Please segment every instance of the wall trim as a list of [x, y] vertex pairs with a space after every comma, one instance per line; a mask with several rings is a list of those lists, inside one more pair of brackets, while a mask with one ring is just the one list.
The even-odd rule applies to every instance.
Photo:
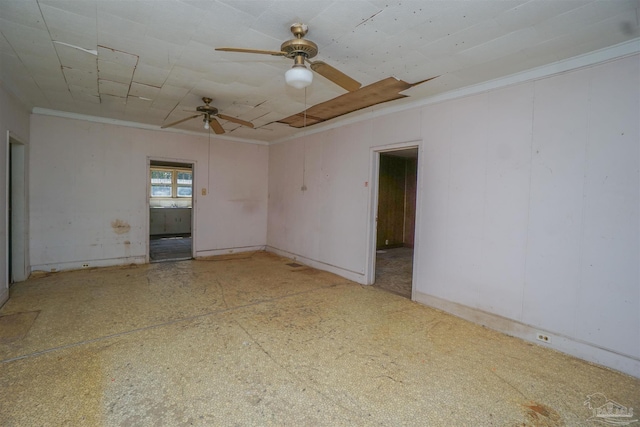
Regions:
[[[502, 333], [576, 357], [586, 361], [607, 367], [635, 377], [640, 378], [640, 359], [629, 355], [623, 354], [554, 332], [545, 330], [494, 314], [413, 290], [413, 300], [430, 307], [435, 308], [469, 321], [484, 326]], [[551, 343], [547, 345], [535, 339], [537, 332], [542, 332], [551, 338]]]
[[[206, 133], [170, 128], [163, 129], [159, 126], [142, 123], [102, 117], [81, 114], [49, 109], [39, 107], [35, 107], [31, 110], [33, 114], [80, 120], [104, 124], [108, 124], [140, 129], [174, 133], [185, 134], [203, 137], [207, 137]], [[267, 142], [258, 140], [220, 136], [216, 134], [215, 139], [223, 140], [233, 142], [247, 143], [259, 145], [269, 145]]]
[[[47, 273], [94, 268], [99, 267], [104, 267], [119, 266], [131, 264], [147, 264], [146, 255], [124, 257], [93, 260], [74, 261], [57, 263], [32, 265], [31, 270], [31, 274], [46, 272]], [[86, 263], [89, 267], [84, 267]]]
[[199, 250], [195, 252], [195, 258], [201, 258], [215, 256], [235, 254], [244, 252], [263, 251], [265, 250], [266, 246], [262, 245], [258, 245], [254, 246], [234, 247], [208, 250]]
[[335, 274], [362, 285], [366, 285], [365, 277], [363, 273], [353, 271], [319, 261], [309, 258], [284, 250], [266, 245], [266, 251], [297, 261], [310, 267], [329, 272]]
[[[296, 134], [272, 141], [270, 144], [276, 144], [297, 139], [301, 137], [380, 117], [449, 100], [477, 94], [513, 85], [546, 78], [581, 68], [592, 66], [640, 53], [640, 37], [619, 44], [566, 59], [502, 77], [477, 84], [460, 88], [396, 105], [386, 107], [377, 105], [360, 110], [330, 121], [330, 124], [322, 125], [314, 125], [312, 129], [306, 128]], [[416, 92], [421, 89], [417, 86], [400, 93], [411, 96], [411, 92]]]

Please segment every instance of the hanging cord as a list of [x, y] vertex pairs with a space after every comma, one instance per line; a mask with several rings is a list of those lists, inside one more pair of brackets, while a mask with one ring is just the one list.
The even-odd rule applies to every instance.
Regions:
[[207, 171], [207, 193], [209, 192], [210, 186], [210, 171], [211, 141], [211, 130], [209, 127], [208, 132], [208, 150]]
[[[302, 181], [302, 185], [301, 189], [304, 193], [307, 189], [305, 181], [306, 177], [306, 140], [303, 139], [303, 161]], [[303, 137], [304, 139], [304, 131], [306, 130], [307, 106], [307, 89], [305, 86], [304, 91], [304, 99], [303, 122]]]

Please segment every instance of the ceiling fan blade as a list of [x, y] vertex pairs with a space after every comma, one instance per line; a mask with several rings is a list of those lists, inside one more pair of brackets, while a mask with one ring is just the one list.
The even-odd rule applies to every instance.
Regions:
[[224, 47], [222, 48], [217, 48], [214, 50], [219, 51], [236, 52], [245, 53], [249, 53], [266, 54], [276, 56], [284, 56], [288, 53], [280, 51], [262, 50], [257, 49], [235, 48], [230, 48]]
[[247, 121], [246, 121], [222, 114], [217, 114], [218, 117], [224, 120], [242, 125], [247, 127], [254, 128], [253, 124]]
[[213, 129], [216, 134], [223, 134], [226, 132], [225, 131], [218, 121], [214, 118], [211, 118], [209, 122], [210, 123], [210, 127]]
[[313, 62], [309, 61], [311, 69], [321, 75], [350, 92], [358, 90], [362, 84], [355, 80], [333, 67], [321, 61], [315, 61]]
[[162, 128], [160, 129], [171, 127], [186, 121], [200, 116], [202, 114], [198, 114], [191, 116], [177, 121], [160, 127]]

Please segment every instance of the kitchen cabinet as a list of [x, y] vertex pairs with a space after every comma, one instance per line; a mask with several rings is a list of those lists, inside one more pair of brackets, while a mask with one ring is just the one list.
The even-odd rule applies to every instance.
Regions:
[[150, 208], [150, 235], [163, 235], [186, 234], [191, 234], [191, 208]]

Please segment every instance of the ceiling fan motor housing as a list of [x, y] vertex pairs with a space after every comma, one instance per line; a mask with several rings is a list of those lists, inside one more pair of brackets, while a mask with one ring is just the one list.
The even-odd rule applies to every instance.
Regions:
[[286, 58], [294, 58], [299, 55], [302, 55], [306, 58], [312, 58], [316, 56], [318, 52], [318, 46], [313, 42], [303, 38], [306, 34], [308, 30], [307, 26], [303, 24], [293, 24], [290, 29], [296, 38], [287, 41], [282, 44], [280, 50], [286, 53]]
[[199, 106], [195, 109], [199, 112], [213, 116], [218, 114], [218, 109], [214, 107], [212, 107], [208, 104], [213, 100], [210, 98], [205, 97], [203, 98], [202, 98], [205, 105], [203, 106]]

